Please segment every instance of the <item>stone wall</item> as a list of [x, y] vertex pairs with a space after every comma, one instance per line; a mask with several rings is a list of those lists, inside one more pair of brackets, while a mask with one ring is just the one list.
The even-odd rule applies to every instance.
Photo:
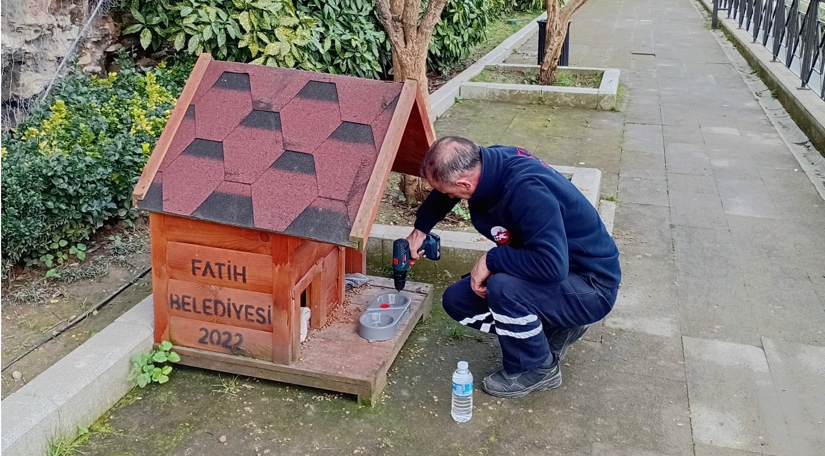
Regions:
[[78, 56], [78, 62], [85, 71], [99, 73], [105, 66], [105, 49], [113, 43], [117, 36], [117, 28], [108, 13], [99, 14], [94, 23], [88, 28], [75, 53], [71, 46], [97, 4], [95, 0], [16, 0], [3, 3], [1, 48], [2, 54], [2, 100], [5, 107], [30, 98], [40, 93], [47, 85], [63, 58]]

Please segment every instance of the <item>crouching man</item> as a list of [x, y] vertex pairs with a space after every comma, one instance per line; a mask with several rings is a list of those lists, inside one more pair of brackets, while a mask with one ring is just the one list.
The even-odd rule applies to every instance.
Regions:
[[503, 356], [503, 369], [484, 378], [483, 390], [496, 397], [520, 397], [537, 390], [549, 390], [562, 385], [560, 361], [564, 359], [568, 346], [581, 338], [589, 325], [602, 319], [610, 312], [616, 299], [621, 276], [618, 250], [594, 207], [568, 179], [523, 149], [499, 146], [483, 148], [461, 137], [443, 137], [434, 143], [424, 159], [421, 172], [433, 189], [418, 211], [414, 230], [408, 237], [413, 259], [417, 259], [425, 236], [461, 199], [468, 200], [473, 227], [498, 245], [481, 257], [469, 275], [449, 287], [443, 295], [443, 305], [447, 313], [458, 322], [484, 332], [497, 333]]

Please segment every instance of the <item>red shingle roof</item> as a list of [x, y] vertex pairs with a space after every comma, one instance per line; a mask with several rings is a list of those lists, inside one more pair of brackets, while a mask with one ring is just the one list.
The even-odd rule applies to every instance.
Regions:
[[[378, 206], [381, 194], [372, 194], [364, 201], [365, 192], [371, 178], [387, 180], [388, 164], [404, 162], [401, 171], [413, 172], [432, 140], [431, 125], [422, 124], [419, 102], [409, 96], [398, 106], [405, 83], [376, 81], [326, 74], [217, 61], [203, 55], [198, 65], [209, 65], [196, 76], [196, 68], [153, 154], [135, 191], [138, 207], [147, 210], [298, 236], [343, 245], [351, 245], [350, 235], [361, 205]], [[401, 117], [393, 125], [404, 129], [393, 134], [396, 145], [402, 135], [407, 145], [398, 161], [394, 160], [399, 147], [382, 147], [396, 115]], [[381, 154], [392, 154], [384, 159], [378, 176], [373, 171]]]

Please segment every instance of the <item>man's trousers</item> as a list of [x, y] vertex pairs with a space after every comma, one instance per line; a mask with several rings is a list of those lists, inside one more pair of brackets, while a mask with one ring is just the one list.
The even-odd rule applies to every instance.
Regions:
[[504, 273], [495, 273], [487, 279], [487, 298], [482, 298], [473, 292], [470, 285], [470, 277], [466, 277], [447, 288], [443, 296], [443, 307], [450, 316], [461, 324], [483, 331], [497, 333], [502, 351], [504, 369], [509, 373], [518, 373], [533, 370], [548, 359], [550, 352], [548, 338], [565, 329], [594, 323], [605, 317], [611, 310], [617, 295], [618, 288], [606, 288], [591, 278], [571, 273], [563, 282], [545, 283], [530, 282]]

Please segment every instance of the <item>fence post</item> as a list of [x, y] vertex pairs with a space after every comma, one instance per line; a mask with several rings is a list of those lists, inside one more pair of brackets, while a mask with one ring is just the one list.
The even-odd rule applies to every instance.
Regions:
[[719, 0], [713, 0], [712, 15], [712, 21], [711, 26], [713, 30], [718, 29], [718, 20]]

